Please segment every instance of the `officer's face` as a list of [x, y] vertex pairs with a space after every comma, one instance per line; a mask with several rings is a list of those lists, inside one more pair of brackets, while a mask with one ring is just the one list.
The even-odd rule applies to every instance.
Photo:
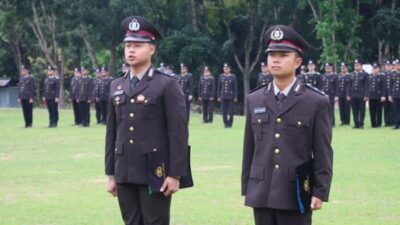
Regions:
[[356, 63], [354, 66], [354, 68], [356, 71], [360, 71], [362, 67], [360, 63]]
[[305, 70], [301, 70], [300, 73], [302, 75], [306, 74], [305, 73]]
[[262, 66], [261, 69], [262, 73], [265, 73], [263, 74], [268, 73], [268, 66], [264, 65], [266, 66]]
[[380, 72], [380, 68], [378, 67], [373, 67], [373, 72], [374, 74], [378, 74]]
[[125, 42], [124, 50], [125, 52], [125, 59], [127, 63], [131, 66], [138, 66], [149, 63], [151, 59], [151, 57], [155, 52], [155, 45], [149, 43], [137, 42]]
[[230, 74], [231, 72], [231, 68], [229, 67], [224, 67], [223, 70], [225, 74]]
[[268, 57], [268, 67], [270, 72], [274, 77], [279, 78], [285, 78], [290, 77], [295, 75], [295, 73], [296, 69], [300, 66], [302, 62], [302, 58], [298, 57], [298, 54], [295, 52], [269, 52]]
[[82, 71], [82, 75], [85, 76], [89, 75], [88, 74], [88, 70], [84, 69]]
[[22, 75], [25, 76], [29, 74], [29, 71], [26, 69], [22, 69], [21, 72]]
[[209, 70], [205, 70], [203, 74], [205, 75], [203, 76], [210, 76], [211, 74]]
[[343, 66], [341, 66], [341, 72], [342, 74], [346, 74], [347, 72], [347, 67]]
[[307, 66], [309, 71], [314, 72], [315, 70], [315, 65], [314, 64], [310, 64]]
[[74, 71], [74, 76], [79, 77], [81, 75], [80, 72], [76, 71], [75, 73]]
[[107, 77], [108, 76], [108, 72], [104, 70], [101, 72], [102, 77]]
[[333, 70], [331, 66], [326, 66], [325, 68], [325, 72], [328, 74], [332, 73], [332, 69]]
[[48, 70], [47, 73], [48, 76], [53, 76], [54, 75], [54, 71], [52, 70]]
[[181, 72], [182, 74], [186, 74], [188, 71], [186, 67], [181, 67]]
[[394, 67], [390, 64], [386, 64], [385, 67], [386, 72], [387, 71], [391, 71], [393, 68]]

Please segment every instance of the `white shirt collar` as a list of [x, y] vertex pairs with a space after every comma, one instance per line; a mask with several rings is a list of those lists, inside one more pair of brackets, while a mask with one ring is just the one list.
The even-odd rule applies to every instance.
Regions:
[[289, 93], [291, 89], [295, 83], [296, 82], [296, 78], [294, 78], [290, 85], [289, 85], [282, 91], [278, 88], [274, 80], [274, 83], [273, 81], [274, 94], [277, 95], [280, 93], [282, 93], [286, 96], [288, 96]]
[[[143, 71], [143, 72], [136, 75], [136, 77], [140, 80], [144, 77], [145, 73], [149, 70], [149, 68]], [[132, 79], [135, 75], [131, 73], [130, 69], [129, 71], [130, 75], [130, 79]]]

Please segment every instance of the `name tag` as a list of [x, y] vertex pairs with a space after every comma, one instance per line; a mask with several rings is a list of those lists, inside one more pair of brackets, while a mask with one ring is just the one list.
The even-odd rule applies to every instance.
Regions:
[[123, 94], [123, 90], [117, 90], [119, 91], [114, 91], [113, 97], [114, 96]]
[[254, 110], [254, 114], [259, 114], [266, 113], [266, 107], [262, 107], [260, 108], [255, 108]]

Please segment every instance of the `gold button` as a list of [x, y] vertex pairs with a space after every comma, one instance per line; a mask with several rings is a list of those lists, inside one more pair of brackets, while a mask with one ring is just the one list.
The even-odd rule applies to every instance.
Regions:
[[257, 122], [260, 123], [263, 121], [260, 119], [258, 119]]
[[281, 118], [277, 118], [276, 121], [277, 123], [281, 123], [282, 121], [282, 119]]
[[129, 128], [130, 131], [134, 131], [134, 128], [132, 127]]
[[280, 153], [280, 149], [276, 148], [278, 149], [275, 149], [275, 154], [279, 154]]
[[302, 124], [301, 120], [300, 122], [299, 120], [297, 123], [298, 126], [301, 126]]
[[275, 169], [279, 169], [279, 165], [277, 163], [275, 166]]
[[132, 104], [136, 101], [132, 98], [130, 101]]
[[130, 117], [133, 118], [134, 117], [134, 113], [130, 113]]
[[149, 100], [145, 100], [144, 103], [147, 103], [148, 101]]
[[121, 104], [117, 101], [116, 104], [117, 105]]
[[158, 150], [155, 148], [152, 150], [155, 152]]
[[280, 134], [278, 133], [276, 133], [275, 136], [276, 139], [279, 139], [280, 138]]
[[129, 143], [132, 144], [135, 142], [132, 140], [130, 140]]

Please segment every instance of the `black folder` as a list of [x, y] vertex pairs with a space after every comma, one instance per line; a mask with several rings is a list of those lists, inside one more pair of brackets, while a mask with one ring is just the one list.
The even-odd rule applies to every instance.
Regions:
[[[148, 182], [149, 194], [161, 192], [159, 191], [162, 186], [166, 177], [168, 176], [169, 160], [169, 156], [167, 151], [159, 151], [155, 152], [148, 153]], [[189, 145], [187, 149], [188, 158], [187, 163], [188, 163], [187, 167], [187, 171], [186, 175], [180, 178], [180, 189], [192, 187], [194, 185], [192, 176], [191, 171], [191, 164], [190, 160], [191, 156], [191, 148]]]
[[302, 164], [296, 168], [296, 193], [298, 205], [298, 208], [301, 214], [305, 214], [306, 212], [310, 211], [311, 200], [312, 196], [313, 178], [313, 161], [312, 159]]

